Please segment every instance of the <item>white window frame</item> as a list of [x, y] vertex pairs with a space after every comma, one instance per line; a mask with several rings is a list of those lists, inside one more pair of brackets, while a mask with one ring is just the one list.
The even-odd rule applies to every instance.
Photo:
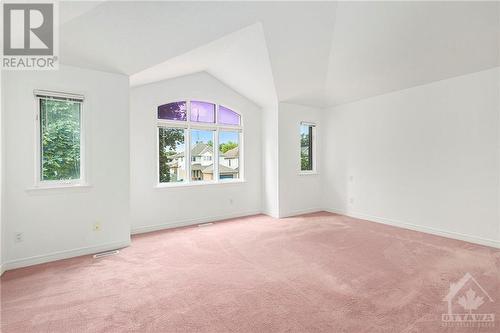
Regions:
[[[158, 119], [157, 110], [156, 111], [156, 139], [157, 143], [156, 150], [156, 187], [170, 187], [217, 184], [232, 183], [240, 183], [245, 182], [244, 173], [244, 153], [243, 130], [244, 127], [242, 114], [236, 111], [231, 107], [223, 106], [228, 108], [240, 116], [240, 125], [233, 125], [219, 124], [218, 121], [219, 108], [220, 104], [212, 101], [191, 98], [193, 99], [183, 99], [178, 101], [186, 101], [186, 121], [176, 120]], [[160, 145], [159, 138], [159, 128], [184, 128], [184, 159], [186, 175], [185, 179], [181, 182], [160, 182], [159, 157], [159, 149]], [[191, 158], [191, 130], [202, 130], [213, 131], [214, 154], [213, 159], [213, 180], [208, 181], [202, 180], [192, 180], [191, 167], [192, 163]], [[219, 148], [219, 131], [239, 132], [239, 155], [238, 159], [239, 177], [235, 179], [220, 179], [219, 170], [219, 159], [220, 155]], [[215, 123], [207, 123], [191, 121], [191, 101], [197, 101], [215, 104]], [[165, 103], [175, 103], [175, 101]]]
[[[299, 125], [299, 131], [298, 129], [299, 137], [299, 151], [298, 166], [298, 170], [300, 175], [314, 175], [318, 173], [317, 168], [317, 127], [316, 123], [302, 121]], [[311, 140], [312, 144], [312, 170], [302, 170], [301, 167], [301, 148], [302, 150], [300, 132], [302, 126], [308, 126], [312, 127], [312, 136]]]
[[[35, 119], [35, 161], [34, 184], [34, 188], [58, 188], [65, 187], [88, 186], [86, 182], [86, 161], [85, 128], [85, 121], [84, 102], [85, 98], [83, 95], [70, 93], [59, 92], [43, 90], [34, 90], [34, 97], [36, 106]], [[42, 173], [41, 148], [42, 150], [40, 115], [41, 115], [40, 104], [40, 99], [51, 99], [68, 100], [72, 100], [80, 103], [80, 178], [67, 180], [42, 180]]]

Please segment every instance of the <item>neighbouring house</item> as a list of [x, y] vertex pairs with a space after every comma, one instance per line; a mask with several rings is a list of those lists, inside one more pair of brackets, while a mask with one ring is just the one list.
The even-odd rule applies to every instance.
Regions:
[[[191, 150], [191, 180], [202, 180], [209, 181], [214, 179], [213, 172], [213, 147], [205, 143], [199, 142], [194, 145]], [[239, 178], [239, 146], [220, 154], [219, 159], [219, 171], [220, 179], [228, 179]], [[170, 173], [173, 180], [180, 181], [184, 179], [186, 175], [186, 166], [184, 152], [183, 152], [170, 156], [168, 164], [170, 168]]]

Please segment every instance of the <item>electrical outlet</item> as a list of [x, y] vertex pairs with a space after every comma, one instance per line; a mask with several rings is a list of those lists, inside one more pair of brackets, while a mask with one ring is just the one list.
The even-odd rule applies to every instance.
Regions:
[[232, 198], [229, 199], [229, 204], [232, 205], [233, 205], [234, 202]]
[[101, 224], [99, 223], [95, 223], [93, 226], [93, 231], [101, 231]]
[[15, 242], [23, 242], [24, 237], [23, 234], [24, 233], [18, 232], [16, 233], [15, 234]]

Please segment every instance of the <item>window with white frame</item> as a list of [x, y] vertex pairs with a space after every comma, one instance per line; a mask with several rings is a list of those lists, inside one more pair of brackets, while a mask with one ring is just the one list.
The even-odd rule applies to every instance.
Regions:
[[315, 144], [316, 146], [315, 138], [315, 134], [316, 128], [315, 124], [308, 123], [302, 122], [300, 125], [300, 168], [301, 172], [306, 173], [310, 173], [315, 172], [316, 168], [315, 153]]
[[242, 179], [242, 123], [240, 114], [224, 106], [208, 102], [191, 100], [168, 103], [158, 106], [157, 115], [158, 141], [158, 180], [159, 184], [188, 183], [212, 183], [232, 181]]
[[42, 91], [34, 91], [37, 105], [36, 126], [37, 147], [36, 152], [36, 183], [40, 185], [77, 184], [83, 183], [84, 179], [83, 142], [83, 124], [82, 120], [83, 110], [83, 96], [71, 94]]

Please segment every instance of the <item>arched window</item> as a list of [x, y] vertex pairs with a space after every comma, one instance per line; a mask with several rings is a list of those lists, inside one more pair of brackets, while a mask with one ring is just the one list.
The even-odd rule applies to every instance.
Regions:
[[158, 184], [180, 184], [195, 183], [199, 184], [237, 181], [243, 179], [242, 147], [242, 122], [241, 115], [228, 107], [204, 101], [191, 100], [174, 102], [158, 106], [157, 115], [158, 141]]

